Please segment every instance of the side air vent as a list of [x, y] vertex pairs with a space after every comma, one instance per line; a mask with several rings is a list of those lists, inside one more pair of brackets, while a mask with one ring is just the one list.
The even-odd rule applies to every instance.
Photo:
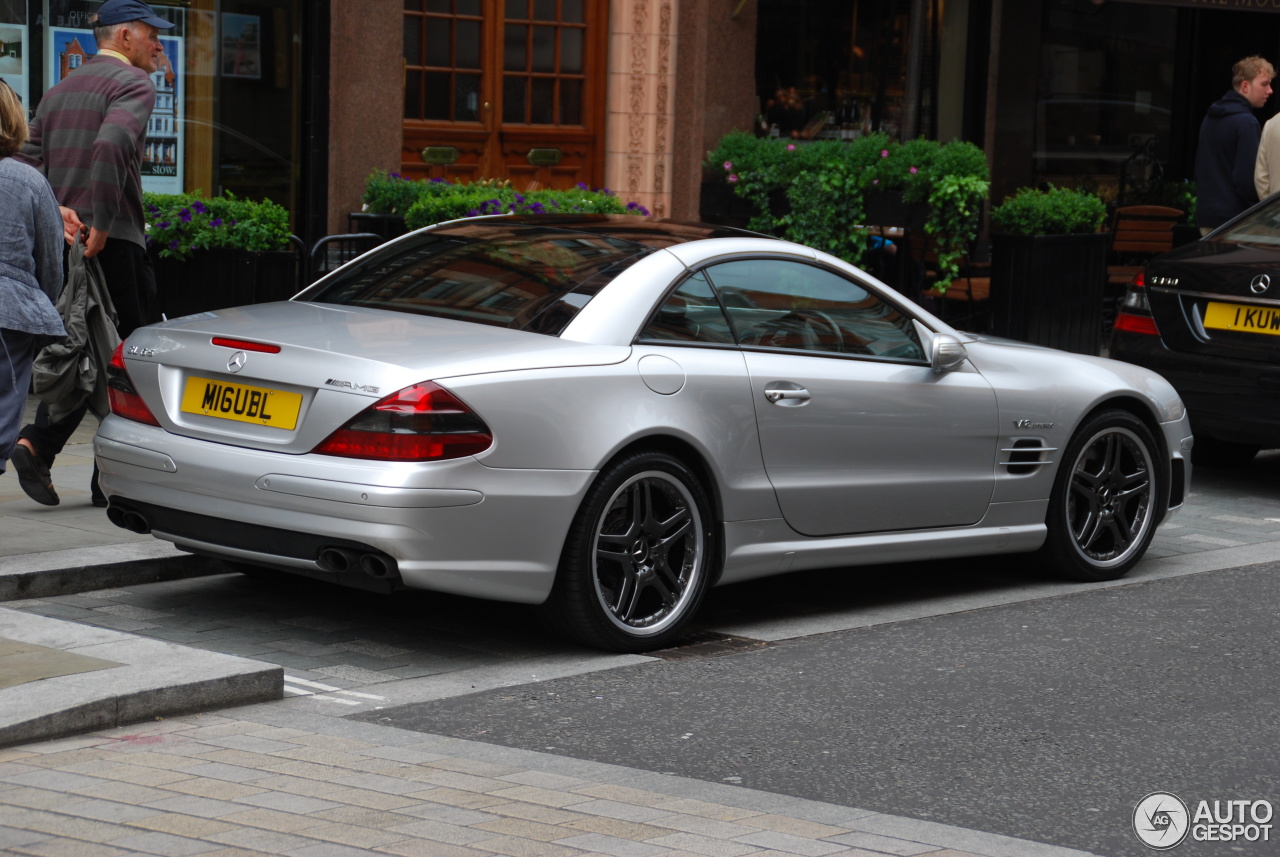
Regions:
[[1036, 473], [1042, 466], [1054, 463], [1050, 455], [1058, 450], [1045, 444], [1042, 438], [1022, 438], [1013, 440], [1012, 445], [1001, 450], [1004, 457], [1001, 462], [1007, 469], [1009, 475], [1026, 475]]

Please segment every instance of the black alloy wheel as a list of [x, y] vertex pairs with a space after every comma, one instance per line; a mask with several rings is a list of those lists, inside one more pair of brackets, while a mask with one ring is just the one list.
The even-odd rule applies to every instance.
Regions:
[[1112, 410], [1094, 415], [1078, 430], [1065, 450], [1053, 489], [1047, 517], [1048, 536], [1038, 555], [1064, 578], [1088, 581], [1114, 580], [1123, 576], [1142, 558], [1152, 539], [1159, 519], [1163, 474], [1156, 452], [1158, 448], [1148, 427], [1128, 411]]
[[708, 494], [696, 475], [678, 459], [657, 451], [632, 453], [606, 467], [588, 492], [569, 533], [552, 594], [540, 612], [547, 625], [589, 645], [621, 652], [640, 652], [664, 647], [679, 635], [698, 608], [711, 577], [717, 550]]

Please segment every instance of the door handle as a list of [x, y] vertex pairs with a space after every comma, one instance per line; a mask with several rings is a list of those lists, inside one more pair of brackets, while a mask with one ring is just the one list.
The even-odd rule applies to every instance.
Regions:
[[765, 388], [764, 395], [769, 402], [785, 406], [798, 406], [806, 403], [812, 398], [808, 390], [786, 381], [785, 384], [771, 384]]

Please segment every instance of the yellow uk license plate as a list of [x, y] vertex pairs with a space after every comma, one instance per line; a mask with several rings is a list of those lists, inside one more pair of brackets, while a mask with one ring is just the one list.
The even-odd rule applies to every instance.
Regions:
[[1210, 302], [1207, 307], [1204, 322], [1206, 328], [1230, 331], [1280, 335], [1280, 308], [1251, 306], [1214, 302]]
[[296, 426], [302, 399], [301, 394], [192, 376], [187, 379], [180, 408], [185, 413], [197, 414], [290, 430]]

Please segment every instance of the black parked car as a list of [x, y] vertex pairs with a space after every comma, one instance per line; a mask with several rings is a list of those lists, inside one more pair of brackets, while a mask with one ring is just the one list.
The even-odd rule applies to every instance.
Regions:
[[1247, 463], [1259, 449], [1280, 447], [1280, 194], [1275, 194], [1198, 241], [1155, 258], [1131, 284], [1121, 304], [1112, 335], [1110, 356], [1157, 371], [1172, 383], [1187, 406], [1195, 436], [1194, 463], [1225, 466]]

